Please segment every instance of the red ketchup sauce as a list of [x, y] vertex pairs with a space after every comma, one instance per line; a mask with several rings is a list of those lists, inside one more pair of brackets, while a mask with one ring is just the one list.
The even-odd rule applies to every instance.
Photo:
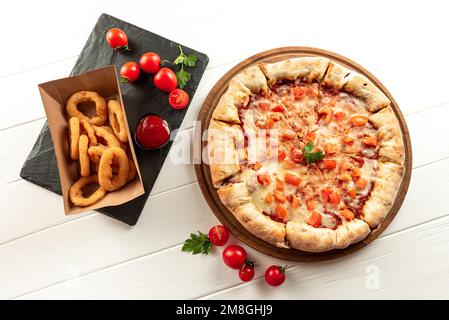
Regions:
[[136, 135], [136, 141], [142, 148], [147, 149], [155, 149], [161, 147], [167, 143], [170, 137], [170, 128], [166, 120], [159, 116], [154, 114], [149, 114], [140, 119], [137, 125], [135, 133]]

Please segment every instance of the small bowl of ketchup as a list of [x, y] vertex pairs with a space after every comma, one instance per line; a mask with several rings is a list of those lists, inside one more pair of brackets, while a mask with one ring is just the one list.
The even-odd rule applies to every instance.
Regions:
[[168, 123], [165, 119], [158, 115], [153, 113], [148, 113], [142, 116], [138, 122], [134, 132], [134, 139], [136, 143], [141, 149], [146, 150], [156, 150], [161, 148], [169, 142], [170, 138], [171, 131], [170, 127]]

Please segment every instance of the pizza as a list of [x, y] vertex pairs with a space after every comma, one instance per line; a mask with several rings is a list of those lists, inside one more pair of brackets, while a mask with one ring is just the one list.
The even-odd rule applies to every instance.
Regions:
[[336, 249], [343, 249], [364, 239], [383, 222], [394, 202], [405, 171], [404, 166], [405, 155], [403, 138], [400, 124], [387, 96], [366, 77], [340, 64], [323, 57], [299, 57], [272, 63], [262, 63], [246, 68], [230, 80], [227, 90], [221, 97], [213, 112], [207, 132], [207, 158], [213, 183], [222, 202], [248, 231], [262, 240], [281, 248], [292, 248], [309, 252], [320, 252]]

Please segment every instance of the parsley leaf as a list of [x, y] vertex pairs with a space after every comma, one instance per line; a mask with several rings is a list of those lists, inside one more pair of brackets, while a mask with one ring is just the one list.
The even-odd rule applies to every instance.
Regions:
[[182, 249], [183, 252], [190, 252], [194, 255], [199, 254], [203, 254], [207, 255], [209, 252], [212, 246], [211, 242], [207, 235], [199, 231], [198, 230], [198, 234], [194, 234], [194, 233], [191, 234], [189, 239], [185, 240]]
[[324, 154], [322, 151], [312, 152], [314, 147], [314, 143], [312, 142], [311, 142], [305, 146], [304, 147], [304, 152], [306, 163], [306, 164], [310, 164], [314, 162], [322, 160], [324, 158]]
[[191, 77], [191, 74], [183, 69], [182, 67], [177, 73], [176, 71], [176, 75], [179, 88], [182, 89], [186, 86]]
[[192, 53], [187, 56], [185, 56], [183, 64], [189, 67], [194, 67], [196, 63], [197, 59], [197, 57], [196, 55]]

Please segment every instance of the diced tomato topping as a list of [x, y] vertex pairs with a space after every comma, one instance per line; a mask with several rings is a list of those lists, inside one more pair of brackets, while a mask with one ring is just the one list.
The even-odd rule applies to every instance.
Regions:
[[274, 198], [278, 201], [282, 203], [284, 203], [286, 201], [286, 197], [284, 193], [283, 193], [278, 190], [274, 190]]
[[296, 186], [299, 186], [301, 182], [301, 181], [300, 177], [294, 174], [287, 172], [284, 177], [286, 183]]
[[279, 218], [284, 219], [286, 217], [287, 211], [281, 204], [277, 204], [275, 210], [276, 214]]
[[303, 156], [302, 152], [298, 149], [294, 148], [292, 148], [290, 152], [290, 156], [291, 160], [297, 163], [301, 163], [303, 160]]
[[314, 141], [316, 137], [316, 134], [313, 132], [310, 132], [306, 133], [306, 134], [303, 139], [304, 143], [308, 144], [309, 143]]
[[310, 210], [314, 210], [316, 208], [317, 202], [315, 198], [311, 198], [306, 201], [307, 209]]
[[284, 107], [280, 104], [277, 105], [273, 108], [270, 110], [274, 112], [279, 112], [284, 113], [285, 111]]
[[364, 190], [367, 184], [367, 180], [361, 177], [356, 181], [356, 188], [360, 190]]
[[377, 137], [374, 135], [370, 135], [363, 138], [362, 141], [365, 145], [372, 146], [374, 147], [377, 146]]
[[292, 140], [295, 136], [296, 135], [294, 131], [290, 130], [286, 130], [282, 132], [280, 136], [282, 142], [283, 141], [288, 141]]
[[361, 176], [361, 172], [360, 168], [356, 167], [354, 167], [351, 172], [352, 177], [355, 179], [359, 178]]
[[276, 178], [276, 189], [282, 191], [286, 190], [285, 189], [285, 182], [282, 180], [278, 178]]
[[351, 220], [354, 219], [355, 215], [354, 214], [351, 210], [345, 208], [345, 209], [340, 210], [340, 215], [347, 219], [347, 220]]
[[342, 142], [347, 145], [353, 145], [354, 143], [354, 139], [352, 137], [348, 136], [345, 136], [342, 138]]
[[324, 149], [325, 149], [325, 153], [329, 154], [333, 154], [336, 153], [337, 149], [337, 145], [333, 143], [326, 143]]
[[272, 193], [271, 194], [270, 192], [266, 194], [265, 198], [265, 202], [270, 203], [272, 203], [274, 201], [274, 197]]
[[355, 126], [365, 126], [367, 124], [368, 118], [365, 116], [360, 115], [356, 115], [356, 116], [351, 117], [351, 123]]
[[308, 91], [309, 95], [313, 97], [317, 97], [319, 96], [319, 92], [318, 85], [315, 83], [314, 83], [309, 87]]
[[262, 167], [262, 164], [258, 162], [254, 163], [252, 167], [253, 169], [253, 170], [257, 171], [258, 170]]
[[357, 195], [356, 190], [354, 189], [349, 189], [347, 192], [348, 196], [352, 198], [353, 199], [355, 199]]
[[270, 115], [270, 118], [274, 121], [276, 122], [282, 119], [280, 118], [282, 117], [280, 113], [274, 113]]
[[324, 168], [330, 170], [336, 168], [337, 164], [337, 161], [333, 159], [323, 159], [323, 164]]
[[308, 224], [316, 228], [318, 228], [321, 224], [322, 218], [321, 214], [317, 213], [316, 211], [312, 211], [310, 216], [309, 217], [307, 221], [307, 225]]
[[324, 188], [322, 189], [321, 190], [321, 196], [324, 203], [328, 202], [330, 193], [332, 192], [332, 190], [328, 188]]
[[296, 86], [292, 88], [295, 99], [296, 100], [298, 100], [305, 96], [307, 92], [307, 88], [303, 86]]
[[287, 201], [292, 202], [293, 198], [293, 195], [290, 194], [286, 195], [286, 197]]
[[320, 109], [319, 112], [321, 115], [324, 115], [324, 121], [325, 125], [329, 125], [332, 122], [333, 116], [334, 113], [332, 109], [327, 107], [324, 107]]
[[349, 173], [345, 172], [344, 172], [340, 174], [339, 179], [343, 181], [351, 181], [352, 179], [351, 175]]
[[261, 102], [263, 103], [259, 103], [259, 107], [261, 110], [266, 112], [269, 111], [270, 105], [271, 104], [267, 103]]
[[296, 196], [292, 196], [291, 204], [291, 208], [295, 209], [296, 208], [299, 206], [299, 200]]
[[341, 195], [340, 193], [336, 191], [332, 191], [329, 195], [329, 204], [334, 207], [338, 206], [341, 200]]
[[275, 122], [272, 118], [268, 117], [267, 118], [265, 122], [265, 128], [268, 129], [272, 129], [274, 125], [274, 121]]
[[286, 154], [284, 150], [278, 150], [278, 161], [282, 161], [286, 158]]
[[342, 111], [338, 111], [334, 113], [334, 117], [335, 121], [340, 122], [346, 119], [346, 113]]
[[259, 183], [260, 184], [264, 186], [265, 186], [271, 183], [271, 176], [268, 174], [262, 174], [264, 175], [259, 175], [258, 174], [257, 179]]

